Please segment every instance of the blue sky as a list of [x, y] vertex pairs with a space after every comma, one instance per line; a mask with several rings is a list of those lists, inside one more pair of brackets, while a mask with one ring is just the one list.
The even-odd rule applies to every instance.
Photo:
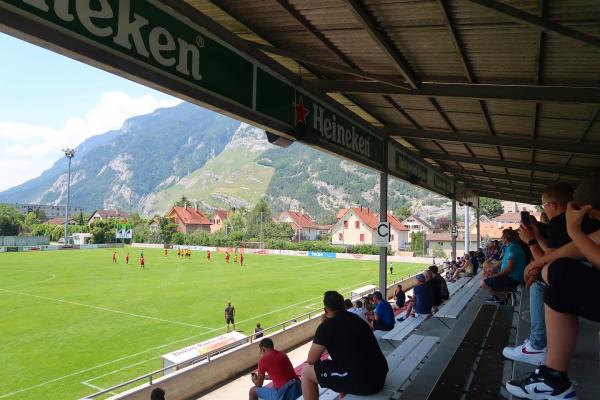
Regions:
[[120, 127], [124, 120], [132, 116], [152, 112], [155, 108], [176, 105], [179, 100], [157, 91], [7, 35], [0, 33], [0, 51], [3, 56], [0, 65], [0, 170], [12, 172], [0, 177], [0, 191], [35, 177], [49, 167], [61, 154], [60, 149], [66, 146], [74, 147], [90, 136]]

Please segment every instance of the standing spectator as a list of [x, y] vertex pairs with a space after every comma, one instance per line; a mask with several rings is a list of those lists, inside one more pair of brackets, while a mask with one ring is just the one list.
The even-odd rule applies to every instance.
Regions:
[[225, 320], [227, 324], [227, 332], [230, 332], [230, 323], [233, 327], [234, 332], [235, 330], [235, 324], [234, 320], [235, 316], [235, 308], [236, 307], [232, 306], [231, 302], [228, 302], [226, 307], [224, 313]]
[[355, 306], [348, 310], [349, 311], [355, 314], [361, 318], [363, 320], [370, 326], [366, 313], [366, 311], [363, 307], [363, 304], [361, 300], [356, 300], [355, 302]]
[[441, 302], [448, 300], [450, 296], [449, 293], [448, 287], [445, 279], [440, 275], [439, 274], [439, 270], [437, 266], [433, 265], [429, 267], [429, 271], [431, 271], [432, 275], [432, 279], [438, 279], [440, 282]]
[[490, 301], [499, 301], [504, 302], [509, 294], [505, 293], [510, 290], [515, 290], [520, 283], [523, 283], [523, 274], [526, 263], [526, 257], [524, 252], [517, 242], [517, 232], [511, 229], [504, 229], [502, 235], [502, 239], [505, 245], [504, 253], [501, 264], [500, 271], [484, 280], [481, 286], [493, 294], [492, 298], [488, 299]]
[[[343, 296], [334, 291], [327, 291], [324, 296], [324, 313], [323, 321], [318, 327], [307, 358], [307, 365], [302, 372], [302, 391], [305, 400], [314, 400], [319, 398], [318, 386], [329, 388], [341, 394], [341, 398], [345, 394], [367, 395], [377, 393], [384, 385], [388, 369], [387, 362], [370, 328], [355, 315], [344, 310]], [[321, 355], [326, 351], [330, 354], [331, 360], [321, 360]]]
[[263, 337], [263, 335], [264, 329], [262, 328], [260, 323], [257, 323], [254, 332], [255, 336], [255, 340], [256, 339]]
[[[409, 304], [406, 311], [406, 317], [410, 317], [414, 310], [415, 315], [430, 314], [433, 304], [433, 294], [430, 287], [426, 283], [426, 278], [424, 274], [419, 274], [416, 276], [417, 284], [413, 289], [414, 299], [414, 303]], [[396, 320], [400, 321], [406, 319], [401, 317]]]
[[373, 316], [373, 330], [389, 331], [393, 329], [395, 322], [394, 317], [394, 313], [392, 308], [388, 301], [384, 299], [382, 293], [378, 291], [373, 292], [373, 297], [376, 305], [375, 312]]
[[404, 292], [401, 284], [398, 284], [396, 288], [394, 293], [395, 305], [399, 308], [400, 308], [404, 307], [406, 300], [406, 296]]
[[[273, 341], [269, 338], [263, 338], [259, 345], [259, 349], [261, 356], [258, 362], [258, 367], [257, 372], [251, 374], [251, 379], [254, 384], [249, 391], [249, 400], [255, 400], [261, 399], [266, 400], [294, 400], [302, 395], [300, 382], [290, 361], [286, 354], [275, 349]], [[273, 383], [273, 387], [263, 387], [264, 380], [267, 373]]]

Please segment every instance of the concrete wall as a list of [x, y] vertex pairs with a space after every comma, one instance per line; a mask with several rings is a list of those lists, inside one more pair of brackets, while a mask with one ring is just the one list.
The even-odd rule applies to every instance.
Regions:
[[[153, 387], [161, 387], [166, 391], [168, 400], [186, 400], [196, 398], [201, 394], [221, 385], [229, 380], [238, 376], [241, 371], [245, 371], [256, 367], [259, 357], [258, 342], [243, 345], [213, 358], [208, 362], [204, 361], [201, 363], [192, 365], [169, 375], [156, 380], [153, 385], [145, 384], [118, 395], [112, 397], [108, 400], [124, 399], [129, 400], [148, 400]], [[297, 323], [284, 331], [279, 331], [267, 336], [273, 339], [277, 349], [287, 351], [311, 340], [320, 321], [320, 314], [311, 319]]]
[[45, 236], [0, 236], [0, 246], [30, 246], [49, 245], [49, 237]]

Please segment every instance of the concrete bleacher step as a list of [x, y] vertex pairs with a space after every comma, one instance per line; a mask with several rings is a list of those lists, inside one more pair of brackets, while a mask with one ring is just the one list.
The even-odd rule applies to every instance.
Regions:
[[403, 343], [387, 357], [389, 371], [384, 386], [382, 390], [376, 394], [366, 396], [352, 395], [347, 395], [344, 400], [357, 400], [361, 399], [380, 400], [387, 400], [406, 382], [417, 367], [429, 353], [439, 339], [438, 337], [417, 335], [412, 335], [407, 339]]
[[443, 306], [438, 311], [434, 316], [437, 318], [450, 318], [457, 319], [459, 315], [473, 297], [480, 287], [480, 283], [476, 276], [469, 281], [459, 293], [461, 294], [459, 295], [452, 296], [450, 300]]
[[392, 330], [385, 333], [380, 338], [386, 340], [400, 341], [404, 340], [408, 336], [424, 322], [430, 315], [419, 315], [415, 317], [408, 317], [403, 321], [397, 322]]

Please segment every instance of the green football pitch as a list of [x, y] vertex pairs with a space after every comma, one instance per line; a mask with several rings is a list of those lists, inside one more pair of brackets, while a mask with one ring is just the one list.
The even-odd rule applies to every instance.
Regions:
[[[165, 258], [161, 250], [144, 250], [146, 269], [142, 271], [138, 264], [140, 249], [127, 248], [118, 250], [118, 264], [111, 263], [112, 250], [81, 250], [50, 252], [0, 253], [0, 399], [76, 399], [162, 367], [160, 355], [225, 333], [224, 309], [229, 299], [236, 308], [236, 328], [243, 333], [249, 334], [258, 321], [266, 328], [320, 307], [324, 290], [340, 290], [345, 296], [353, 289], [378, 281], [378, 262], [283, 256], [246, 255], [244, 267], [234, 263], [226, 264], [222, 253], [214, 253], [210, 264], [204, 252], [194, 252], [190, 260], [179, 259], [173, 250]], [[425, 268], [423, 264], [394, 263], [395, 274], [391, 279], [414, 273]], [[130, 265], [123, 262], [126, 251], [131, 254]]]

